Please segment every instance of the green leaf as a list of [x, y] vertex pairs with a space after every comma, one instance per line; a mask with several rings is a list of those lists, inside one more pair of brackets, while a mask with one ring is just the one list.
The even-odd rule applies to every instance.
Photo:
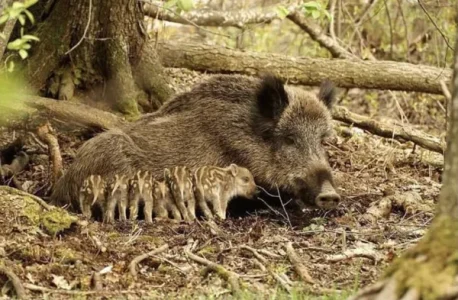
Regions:
[[23, 34], [22, 39], [28, 41], [32, 40], [36, 41], [40, 41], [41, 40], [37, 37], [32, 35], [24, 35]]
[[303, 8], [307, 10], [312, 9], [317, 9], [321, 8], [321, 6], [318, 2], [314, 1], [309, 1], [311, 2], [307, 2], [303, 4]]
[[328, 11], [327, 10], [323, 10], [323, 12], [328, 20], [331, 20], [332, 18], [332, 17]]
[[22, 49], [22, 45], [25, 43], [20, 39], [17, 39], [13, 41], [9, 43], [8, 42], [7, 49], [12, 50], [18, 50]]
[[193, 7], [193, 1], [191, 0], [178, 0], [177, 5], [180, 9], [184, 11], [188, 11], [192, 9]]
[[315, 10], [311, 12], [312, 18], [317, 19], [319, 18], [321, 14], [320, 11], [316, 10]]
[[7, 71], [11, 73], [12, 72], [14, 71], [15, 65], [13, 61], [9, 61], [7, 67]]
[[31, 45], [27, 43], [25, 43], [22, 47], [22, 49], [27, 50], [31, 49]]
[[281, 19], [282, 19], [286, 18], [289, 14], [290, 13], [288, 9], [284, 6], [280, 5], [276, 7], [277, 16]]
[[169, 1], [165, 3], [163, 7], [166, 9], [170, 9], [175, 6], [177, 5], [178, 0], [169, 0]]
[[26, 50], [22, 49], [20, 50], [19, 51], [19, 55], [20, 55], [22, 59], [24, 59], [28, 57], [28, 52]]
[[3, 14], [0, 18], [0, 25], [8, 21], [9, 17], [6, 13], [4, 16]]
[[25, 17], [23, 16], [25, 15], [18, 15], [18, 20], [22, 26], [24, 26], [26, 21]]
[[25, 6], [22, 2], [16, 1], [12, 4], [12, 9], [15, 10], [21, 9], [25, 8]]
[[24, 2], [24, 6], [27, 8], [28, 8], [37, 3], [39, 1], [37, 0], [28, 0]]
[[35, 22], [34, 16], [33, 15], [30, 11], [26, 10], [24, 10], [24, 12], [27, 16], [32, 24], [36, 23]]

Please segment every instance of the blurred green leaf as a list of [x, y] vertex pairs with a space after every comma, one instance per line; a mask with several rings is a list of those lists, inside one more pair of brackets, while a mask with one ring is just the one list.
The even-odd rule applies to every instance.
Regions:
[[276, 11], [279, 18], [282, 19], [286, 18], [288, 16], [289, 12], [289, 10], [284, 6], [280, 5], [276, 7]]
[[24, 35], [23, 34], [22, 39], [28, 41], [30, 40], [39, 41], [39, 38], [35, 36], [31, 35]]
[[19, 55], [20, 55], [22, 59], [24, 59], [28, 57], [28, 52], [26, 50], [22, 49], [20, 50], [19, 51]]
[[188, 11], [192, 9], [193, 7], [193, 1], [191, 0], [178, 0], [177, 5], [180, 9], [184, 11]]
[[8, 21], [9, 17], [6, 13], [4, 16], [3, 14], [0, 18], [0, 25]]
[[26, 21], [25, 17], [23, 16], [25, 15], [18, 15], [18, 20], [22, 26], [24, 26]]
[[169, 9], [177, 5], [178, 0], [170, 0], [166, 2], [163, 7], [166, 9]]
[[319, 18], [321, 14], [320, 11], [316, 10], [315, 10], [311, 12], [311, 14], [314, 19], [318, 19]]
[[303, 8], [307, 10], [317, 10], [321, 8], [321, 4], [315, 1], [310, 1], [308, 2], [307, 2], [303, 4]]
[[[4, 118], [11, 117], [21, 112], [24, 108], [24, 101], [28, 92], [25, 82], [18, 77], [12, 74], [13, 73], [0, 72], [0, 121], [4, 121]], [[12, 63], [11, 66], [15, 66]]]
[[29, 10], [24, 10], [24, 12], [27, 16], [32, 24], [36, 23], [35, 22], [35, 20], [33, 14], [28, 11]]

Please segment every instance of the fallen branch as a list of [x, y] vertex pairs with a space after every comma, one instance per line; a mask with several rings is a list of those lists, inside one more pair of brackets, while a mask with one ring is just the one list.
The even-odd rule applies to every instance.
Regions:
[[25, 283], [24, 286], [27, 289], [33, 291], [41, 292], [58, 294], [75, 295], [114, 295], [112, 296], [123, 294], [123, 295], [136, 294], [149, 294], [153, 288], [159, 288], [164, 287], [165, 283], [161, 285], [157, 286], [152, 286], [148, 285], [148, 290], [117, 290], [119, 291], [114, 290], [110, 291], [111, 290], [104, 290], [82, 291], [67, 290], [57, 289], [52, 289], [32, 284]]
[[290, 13], [287, 18], [293, 22], [310, 36], [314, 41], [318, 42], [321, 46], [325, 48], [331, 53], [333, 57], [338, 58], [352, 59], [356, 59], [357, 57], [349, 52], [344, 48], [334, 39], [322, 33], [322, 31], [316, 25], [312, 23], [300, 12], [295, 11]]
[[143, 260], [151, 256], [156, 255], [167, 250], [169, 246], [167, 245], [169, 244], [165, 244], [160, 247], [144, 254], [140, 255], [136, 257], [130, 262], [129, 267], [130, 274], [135, 277], [137, 276], [137, 272], [136, 268], [139, 263]]
[[377, 262], [377, 258], [375, 254], [371, 251], [369, 251], [366, 249], [355, 248], [357, 249], [353, 249], [347, 250], [341, 254], [327, 256], [325, 260], [328, 262], [332, 262], [333, 263], [342, 261], [354, 258], [366, 258], [372, 260], [373, 262]]
[[238, 51], [223, 47], [190, 43], [159, 42], [157, 49], [164, 66], [169, 67], [187, 68], [193, 70], [214, 73], [237, 73], [249, 75], [254, 75], [265, 72], [270, 72], [284, 80], [293, 84], [312, 85], [319, 85], [324, 79], [329, 79], [341, 88], [355, 88], [414, 91], [437, 94], [442, 94], [441, 80], [450, 82], [452, 73], [451, 69], [447, 69], [389, 61], [367, 61], [339, 59], [316, 59], [301, 57], [292, 57], [278, 54]]
[[108, 112], [94, 108], [88, 105], [65, 101], [58, 101], [53, 99], [34, 96], [30, 96], [24, 103], [29, 107], [35, 109], [30, 112], [37, 113], [44, 116], [58, 119], [63, 121], [67, 124], [70, 124], [92, 129], [99, 131], [102, 130], [107, 130], [121, 125], [125, 123], [120, 117]]
[[37, 134], [40, 139], [47, 144], [48, 148], [49, 155], [52, 166], [52, 184], [56, 183], [58, 179], [62, 176], [63, 171], [62, 158], [57, 138], [56, 138], [54, 129], [53, 129], [48, 121], [44, 125], [40, 126], [37, 130]]
[[196, 262], [205, 266], [210, 270], [216, 273], [229, 283], [231, 287], [232, 293], [235, 295], [241, 295], [241, 290], [239, 282], [240, 276], [236, 273], [226, 269], [221, 265], [210, 261], [206, 259], [196, 255], [189, 251], [190, 250], [185, 249], [184, 252], [188, 257]]
[[381, 123], [364, 116], [359, 115], [351, 112], [346, 108], [337, 106], [334, 109], [332, 114], [334, 119], [350, 124], [385, 138], [392, 138], [401, 142], [412, 142], [417, 145], [429, 150], [443, 154], [445, 150], [445, 144], [443, 143], [437, 138], [417, 130], [411, 128], [406, 125], [398, 125], [394, 126]]
[[297, 254], [296, 253], [292, 245], [292, 242], [288, 242], [286, 246], [286, 252], [288, 257], [290, 261], [293, 265], [296, 271], [303, 281], [306, 283], [314, 284], [315, 282], [311, 276], [310, 276], [306, 267], [302, 264], [301, 260]]
[[[179, 15], [162, 8], [159, 4], [157, 5], [148, 3], [144, 5], [144, 11], [145, 15], [162, 20], [181, 24], [199, 26], [219, 26], [217, 27], [230, 26], [241, 28], [250, 24], [269, 23], [274, 20], [279, 18], [277, 11], [278, 5], [264, 8], [257, 8], [242, 10], [225, 11], [219, 10], [196, 10], [183, 13]], [[290, 11], [296, 10], [297, 5], [290, 5], [285, 7]]]
[[27, 295], [23, 285], [21, 281], [17, 275], [11, 270], [5, 266], [1, 265], [0, 266], [0, 273], [1, 273], [8, 277], [8, 278], [11, 282], [15, 290], [17, 298], [20, 299], [26, 299]]
[[267, 259], [262, 256], [257, 250], [251, 247], [246, 245], [243, 245], [239, 248], [244, 249], [250, 251], [259, 261], [263, 263], [267, 263]]

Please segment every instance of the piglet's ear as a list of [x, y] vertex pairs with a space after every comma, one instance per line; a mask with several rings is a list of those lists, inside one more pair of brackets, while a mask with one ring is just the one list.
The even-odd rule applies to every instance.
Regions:
[[230, 173], [233, 174], [231, 175], [235, 177], [237, 175], [238, 171], [238, 167], [237, 165], [232, 163], [229, 167]]
[[334, 104], [336, 100], [336, 89], [334, 83], [327, 79], [322, 82], [318, 95], [319, 100], [320, 100], [329, 108], [327, 109], [331, 109]]
[[167, 181], [171, 176], [171, 172], [170, 169], [166, 168], [164, 170], [164, 177]]
[[269, 74], [263, 76], [262, 79], [261, 84], [257, 93], [257, 101], [259, 110], [262, 116], [273, 121], [277, 121], [280, 117], [282, 113], [287, 106], [289, 102], [288, 96], [285, 90], [283, 83], [279, 78]]

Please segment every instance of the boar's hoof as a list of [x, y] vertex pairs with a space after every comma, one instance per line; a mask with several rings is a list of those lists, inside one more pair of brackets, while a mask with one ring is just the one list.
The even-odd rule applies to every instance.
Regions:
[[336, 207], [339, 203], [341, 199], [340, 195], [335, 192], [331, 191], [327, 191], [329, 192], [323, 192], [319, 194], [316, 198], [316, 205], [321, 208], [326, 209], [332, 209]]

